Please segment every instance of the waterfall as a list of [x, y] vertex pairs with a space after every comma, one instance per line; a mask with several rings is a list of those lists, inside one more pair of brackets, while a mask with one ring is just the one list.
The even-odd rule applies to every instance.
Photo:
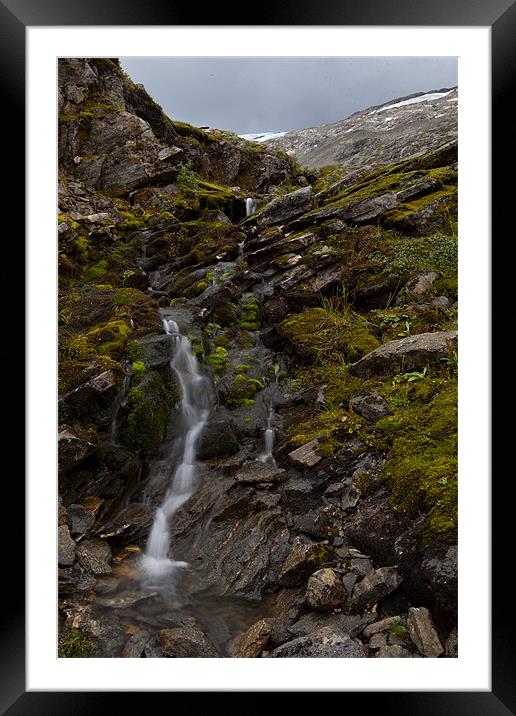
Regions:
[[276, 463], [272, 454], [272, 450], [274, 445], [274, 430], [272, 426], [272, 423], [274, 415], [274, 411], [272, 405], [271, 405], [268, 416], [267, 427], [264, 434], [265, 450], [259, 457], [259, 461], [270, 464], [275, 467]]
[[244, 256], [244, 252], [245, 238], [240, 242], [238, 243], [239, 251], [239, 257], [238, 257], [240, 261], [242, 260]]
[[246, 217], [250, 216], [251, 215], [256, 211], [258, 207], [258, 203], [257, 202], [254, 198], [250, 197], [246, 198]]
[[170, 574], [175, 568], [187, 566], [186, 562], [176, 561], [169, 558], [170, 540], [169, 521], [179, 509], [193, 494], [195, 486], [195, 477], [196, 443], [207, 421], [209, 412], [209, 393], [205, 377], [200, 374], [196, 358], [193, 353], [191, 344], [187, 337], [181, 334], [175, 321], [164, 319], [163, 323], [166, 333], [174, 338], [173, 355], [170, 364], [178, 379], [182, 390], [182, 397], [180, 406], [183, 426], [183, 447], [181, 459], [175, 470], [170, 486], [161, 505], [156, 512], [143, 560], [143, 569], [147, 576], [155, 578]]

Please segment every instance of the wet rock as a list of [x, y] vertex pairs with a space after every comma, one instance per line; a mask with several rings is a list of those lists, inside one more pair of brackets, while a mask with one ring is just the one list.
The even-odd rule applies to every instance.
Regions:
[[456, 626], [450, 633], [446, 641], [445, 646], [445, 652], [447, 657], [452, 658], [458, 658], [458, 634]]
[[392, 625], [399, 624], [404, 624], [406, 621], [399, 616], [393, 616], [381, 620], [367, 626], [364, 630], [364, 637], [368, 638], [373, 635], [380, 632], [389, 631]]
[[212, 645], [211, 645], [206, 636], [200, 629], [194, 626], [188, 626], [176, 628], [159, 630], [158, 637], [162, 647], [164, 656], [171, 658], [214, 658], [219, 656]]
[[109, 563], [111, 560], [111, 550], [108, 544], [104, 541], [100, 539], [87, 539], [78, 544], [76, 550], [77, 557], [82, 566], [95, 575], [101, 575], [110, 574], [112, 570]]
[[317, 539], [325, 539], [329, 538], [333, 535], [340, 516], [339, 510], [331, 506], [327, 506], [322, 509], [318, 508], [311, 510], [304, 514], [292, 516], [291, 528]]
[[58, 564], [65, 566], [69, 566], [73, 564], [75, 560], [75, 543], [71, 536], [67, 525], [62, 525], [58, 527]]
[[317, 438], [289, 453], [288, 458], [294, 463], [303, 467], [311, 467], [321, 461], [322, 457], [315, 452], [315, 448], [319, 445]]
[[323, 627], [306, 636], [299, 637], [276, 648], [269, 654], [273, 658], [365, 658], [364, 650], [359, 646], [348, 636], [339, 631], [335, 631], [330, 627]]
[[95, 445], [90, 441], [80, 436], [71, 430], [66, 426], [61, 426], [58, 433], [59, 466], [62, 471], [67, 471], [79, 464], [94, 451]]
[[140, 340], [139, 343], [142, 353], [141, 359], [149, 371], [169, 365], [171, 358], [172, 343], [170, 335], [158, 335]]
[[276, 483], [287, 477], [286, 470], [261, 462], [257, 461], [256, 462], [245, 465], [237, 471], [234, 478], [239, 484], [246, 485], [254, 485], [262, 483], [266, 484], [271, 483]]
[[363, 392], [355, 395], [351, 398], [351, 407], [356, 413], [363, 417], [369, 422], [373, 423], [377, 421], [381, 418], [389, 414], [389, 408], [387, 402], [379, 392], [367, 393]]
[[418, 334], [384, 344], [366, 355], [350, 367], [350, 372], [355, 376], [366, 379], [379, 375], [393, 375], [399, 373], [421, 370], [428, 365], [439, 364], [440, 360], [450, 356], [458, 347], [457, 331], [440, 331], [442, 332]]
[[100, 605], [114, 609], [124, 609], [129, 608], [141, 602], [152, 598], [158, 596], [158, 592], [154, 591], [149, 592], [137, 591], [132, 592], [128, 592], [110, 597], [104, 597], [97, 600]]
[[319, 543], [307, 542], [296, 536], [293, 541], [291, 549], [281, 568], [278, 578], [278, 582], [282, 585], [287, 586], [295, 586], [300, 584], [306, 580], [310, 574], [314, 572], [320, 564], [328, 560], [332, 552], [331, 548], [326, 543]]
[[413, 658], [413, 656], [408, 650], [401, 646], [397, 645], [389, 645], [381, 647], [376, 655], [377, 658]]
[[210, 419], [205, 427], [199, 441], [198, 450], [198, 457], [205, 460], [209, 459], [226, 457], [234, 454], [238, 452], [239, 446], [238, 441], [232, 426], [229, 420], [222, 418]]
[[353, 602], [353, 611], [360, 611], [372, 605], [380, 599], [395, 590], [402, 583], [402, 578], [395, 567], [382, 567], [367, 575], [359, 582], [354, 587], [352, 596]]
[[431, 615], [428, 609], [424, 607], [415, 608], [411, 607], [408, 612], [407, 624], [409, 635], [420, 653], [429, 658], [435, 658], [441, 655], [444, 651], [433, 623]]
[[312, 188], [308, 186], [277, 198], [268, 204], [260, 213], [256, 215], [256, 223], [261, 227], [266, 227], [271, 225], [280, 223], [304, 213], [311, 207], [312, 197]]
[[310, 608], [323, 611], [332, 609], [341, 605], [347, 599], [347, 592], [339, 576], [331, 568], [325, 568], [317, 571], [310, 576], [307, 587], [306, 596], [306, 602]]
[[95, 521], [95, 516], [80, 505], [76, 504], [69, 505], [68, 512], [71, 535], [83, 535], [92, 527]]
[[253, 658], [258, 657], [263, 650], [269, 645], [273, 631], [274, 625], [271, 619], [261, 619], [250, 627], [240, 638], [238, 650], [236, 656], [242, 658]]
[[130, 636], [125, 645], [122, 652], [122, 658], [140, 658], [144, 652], [149, 636], [149, 632], [144, 630], [139, 630]]

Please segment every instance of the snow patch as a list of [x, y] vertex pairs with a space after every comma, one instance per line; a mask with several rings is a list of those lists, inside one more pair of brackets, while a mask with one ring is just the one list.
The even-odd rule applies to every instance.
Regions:
[[249, 141], [252, 141], [260, 143], [264, 142], [284, 136], [288, 132], [264, 132], [262, 133], [256, 133], [239, 135], [240, 137], [245, 139]]
[[382, 107], [369, 113], [370, 114], [376, 114], [391, 109], [403, 106], [410, 105], [418, 103], [425, 101], [432, 101], [443, 98], [452, 92], [454, 90], [450, 90], [450, 91], [442, 93], [430, 93], [402, 101]]

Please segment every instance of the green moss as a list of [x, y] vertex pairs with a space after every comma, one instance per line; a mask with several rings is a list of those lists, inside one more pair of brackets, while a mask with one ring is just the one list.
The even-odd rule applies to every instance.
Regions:
[[367, 353], [379, 346], [379, 342], [371, 332], [371, 327], [356, 314], [349, 310], [335, 310], [330, 307], [326, 306], [319, 308], [311, 308], [287, 318], [279, 325], [279, 331], [288, 341], [294, 351], [301, 357], [323, 362], [329, 360], [341, 362], [352, 362], [357, 360]]
[[260, 308], [260, 304], [258, 300], [253, 294], [249, 296], [245, 297], [240, 306], [240, 327], [246, 331], [259, 331], [261, 326]]
[[96, 280], [100, 278], [106, 274], [108, 270], [108, 261], [105, 259], [103, 259], [92, 265], [85, 268], [83, 272], [83, 276], [84, 280], [88, 281], [92, 281]]
[[229, 387], [224, 398], [226, 405], [231, 408], [236, 408], [244, 406], [249, 406], [254, 404], [255, 396], [258, 391], [263, 389], [264, 385], [261, 380], [250, 378], [243, 374], [237, 374], [234, 378]]
[[398, 407], [395, 412], [377, 423], [377, 428], [383, 431], [392, 444], [383, 472], [383, 476], [392, 493], [392, 505], [398, 510], [414, 516], [422, 513], [426, 515], [427, 533], [429, 539], [454, 539], [457, 522], [457, 382], [452, 380], [444, 383], [432, 399], [421, 404], [412, 401], [405, 407]]
[[164, 439], [170, 410], [170, 406], [174, 399], [178, 399], [179, 395], [173, 393], [171, 386], [167, 386], [158, 372], [152, 371], [143, 377], [136, 387], [132, 387], [128, 394], [129, 410], [127, 421], [127, 427], [124, 433], [124, 440], [134, 448], [143, 450], [146, 455], [156, 455]]
[[146, 373], [146, 368], [144, 362], [139, 360], [140, 361], [134, 361], [131, 366], [131, 371], [133, 380], [138, 380], [142, 378]]
[[90, 329], [86, 334], [89, 344], [93, 346], [98, 353], [105, 354], [115, 359], [123, 357], [130, 336], [132, 331], [130, 326], [124, 320], [116, 319], [101, 324]]
[[213, 371], [217, 374], [223, 373], [226, 367], [228, 360], [228, 353], [227, 349], [222, 346], [217, 346], [214, 352], [208, 356], [208, 361]]
[[93, 637], [87, 635], [77, 629], [68, 629], [59, 635], [58, 644], [58, 658], [84, 658], [92, 656], [94, 652], [96, 641]]
[[405, 626], [399, 621], [395, 621], [389, 625], [389, 633], [398, 638], [403, 639], [407, 634], [407, 630]]

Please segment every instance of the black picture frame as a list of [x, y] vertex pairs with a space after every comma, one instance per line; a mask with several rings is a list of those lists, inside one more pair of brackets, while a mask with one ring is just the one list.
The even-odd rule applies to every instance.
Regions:
[[[512, 0], [375, 0], [346, 1], [320, 0], [316, 3], [300, 0], [249, 6], [227, 12], [218, 4], [202, 6], [202, 23], [198, 22], [200, 9], [192, 4], [160, 0], [0, 0], [0, 83], [3, 108], [4, 140], [16, 150], [15, 160], [10, 160], [6, 195], [3, 204], [10, 206], [4, 217], [4, 235], [10, 235], [20, 254], [17, 266], [23, 265], [24, 168], [25, 142], [24, 117], [25, 93], [25, 30], [27, 26], [108, 25], [281, 25], [487, 26], [491, 28], [492, 46], [492, 133], [494, 138], [492, 158], [492, 235], [504, 238], [503, 229], [514, 192], [513, 181], [506, 178], [506, 167], [514, 167], [514, 122], [509, 107], [516, 63], [516, 6]], [[512, 471], [504, 469], [493, 482], [492, 498], [494, 508], [492, 550], [493, 565], [492, 634], [492, 692], [351, 692], [345, 694], [345, 709], [360, 699], [361, 708], [378, 708], [384, 713], [437, 716], [486, 715], [501, 716], [516, 712], [513, 593], [507, 585], [507, 546], [510, 542], [512, 503], [504, 496]], [[2, 628], [0, 632], [0, 710], [12, 716], [31, 714], [90, 714], [122, 709], [120, 702], [123, 693], [67, 692], [25, 692], [25, 639], [23, 541], [21, 523], [24, 500], [24, 487], [19, 466], [15, 471], [3, 471], [10, 503], [18, 508], [16, 539], [4, 539]], [[512, 282], [500, 278], [503, 268], [492, 291], [492, 300], [502, 305], [503, 288]], [[503, 430], [500, 426], [494, 435], [493, 456], [504, 450]], [[138, 708], [149, 695], [131, 693], [129, 706]], [[7, 334], [19, 324], [21, 310], [16, 310], [16, 318], [4, 325]], [[492, 328], [502, 323], [500, 314], [492, 311]], [[23, 296], [18, 286], [15, 299], [23, 304]], [[17, 403], [23, 407], [23, 395], [17, 392]], [[511, 233], [506, 233], [506, 245], [510, 246]]]

